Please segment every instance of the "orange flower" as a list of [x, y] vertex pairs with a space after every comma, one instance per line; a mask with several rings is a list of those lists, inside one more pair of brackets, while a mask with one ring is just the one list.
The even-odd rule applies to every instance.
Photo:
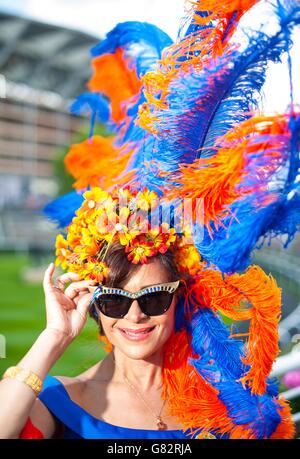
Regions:
[[153, 191], [147, 190], [149, 189], [145, 189], [141, 192], [140, 192], [137, 198], [136, 202], [136, 206], [141, 209], [147, 211], [151, 209], [152, 208], [153, 209], [157, 207], [157, 203], [158, 195]]
[[104, 278], [105, 278], [109, 275], [109, 269], [105, 262], [99, 262], [97, 259], [93, 258], [91, 260], [86, 263], [85, 264], [81, 272], [85, 280], [91, 279], [99, 283], [103, 282]]
[[100, 263], [110, 243], [117, 239], [123, 245], [128, 256], [128, 260], [135, 264], [148, 262], [148, 258], [158, 253], [165, 253], [169, 248], [171, 244], [176, 244], [177, 238], [174, 228], [169, 228], [168, 223], [163, 223], [156, 229], [152, 230], [148, 217], [148, 210], [158, 204], [158, 194], [145, 188], [141, 191], [135, 190], [131, 191], [129, 187], [113, 189], [109, 194], [98, 186], [84, 193], [84, 200], [81, 206], [76, 212], [71, 224], [67, 227], [67, 241], [61, 234], [58, 238], [56, 247], [57, 263], [62, 265], [64, 269], [72, 267], [72, 271], [77, 272], [87, 277], [102, 281], [107, 273], [107, 266]]
[[68, 267], [67, 260], [68, 257], [71, 253], [69, 249], [68, 248], [68, 243], [60, 233], [59, 235], [57, 235], [55, 244], [56, 250], [56, 260], [55, 264], [57, 265], [61, 264], [62, 268], [65, 269]]
[[145, 264], [149, 263], [147, 258], [153, 256], [157, 251], [153, 248], [153, 244], [149, 242], [145, 241], [146, 242], [141, 243], [137, 240], [134, 240], [132, 246], [125, 246], [125, 252], [130, 254], [127, 257], [130, 262], [131, 260], [133, 264], [137, 264], [141, 261], [141, 264]]
[[188, 271], [192, 275], [196, 275], [197, 272], [203, 269], [205, 263], [201, 261], [201, 257], [196, 247], [192, 245], [188, 246], [178, 247], [175, 252], [175, 256], [176, 262], [179, 267], [180, 271]]
[[174, 228], [169, 228], [169, 226], [167, 223], [163, 223], [159, 228], [150, 229], [148, 233], [152, 240], [153, 240], [153, 244], [154, 248], [158, 250], [159, 252], [164, 253], [167, 251], [171, 244], [172, 243], [176, 241], [176, 233]]

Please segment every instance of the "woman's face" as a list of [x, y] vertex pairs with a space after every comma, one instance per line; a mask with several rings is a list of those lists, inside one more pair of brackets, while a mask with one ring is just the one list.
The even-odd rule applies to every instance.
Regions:
[[[101, 323], [105, 334], [108, 340], [117, 348], [129, 357], [136, 359], [145, 359], [160, 350], [171, 334], [174, 328], [176, 299], [176, 291], [170, 308], [165, 313], [159, 316], [147, 316], [141, 310], [136, 299], [133, 301], [127, 315], [120, 319], [115, 319], [108, 317], [101, 313], [100, 314]], [[157, 258], [148, 264], [141, 265], [133, 274], [130, 279], [118, 287], [133, 293], [137, 292], [146, 286], [169, 282], [168, 274]], [[142, 335], [142, 339], [136, 339], [124, 333], [124, 329], [135, 331], [150, 327], [154, 329], [148, 333]]]

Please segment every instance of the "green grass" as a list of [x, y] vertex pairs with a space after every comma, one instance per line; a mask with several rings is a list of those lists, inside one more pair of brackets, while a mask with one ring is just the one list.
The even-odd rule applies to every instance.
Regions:
[[[43, 287], [41, 283], [30, 283], [23, 281], [22, 272], [26, 266], [32, 265], [28, 255], [0, 254], [0, 333], [5, 337], [6, 347], [6, 357], [0, 360], [0, 371], [1, 377], [6, 368], [18, 363], [33, 344], [46, 325]], [[68, 348], [49, 372], [54, 375], [62, 375], [75, 376], [103, 358], [105, 354], [101, 347], [97, 337], [97, 328], [95, 322], [89, 318], [81, 333]]]

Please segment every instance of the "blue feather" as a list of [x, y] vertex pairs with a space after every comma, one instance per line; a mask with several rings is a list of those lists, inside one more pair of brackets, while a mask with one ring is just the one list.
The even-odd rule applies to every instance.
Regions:
[[[231, 212], [238, 220], [229, 217], [221, 221], [226, 226], [214, 231], [213, 240], [209, 236], [208, 231], [204, 229], [204, 238], [195, 239], [195, 245], [207, 261], [216, 265], [223, 272], [231, 273], [240, 270], [244, 270], [251, 262], [250, 257], [253, 249], [262, 247], [256, 243], [261, 237], [263, 241], [284, 234], [288, 237], [283, 247], [287, 247], [300, 227], [300, 214], [299, 203], [300, 186], [299, 129], [300, 117], [292, 114], [290, 120], [290, 128], [292, 133], [291, 144], [284, 146], [286, 160], [283, 177], [271, 176], [272, 184], [271, 192], [277, 192], [279, 199], [268, 206], [259, 204], [267, 193], [254, 193], [236, 201], [230, 208]], [[251, 42], [242, 56], [235, 59], [234, 72], [241, 73], [229, 93], [229, 97], [222, 101], [215, 113], [213, 121], [208, 117], [206, 122], [206, 113], [202, 111], [198, 113], [193, 107], [193, 103], [188, 100], [189, 108], [185, 111], [197, 115], [187, 119], [186, 125], [184, 116], [185, 106], [180, 113], [180, 105], [177, 101], [174, 111], [178, 110], [181, 125], [186, 133], [197, 131], [197, 125], [201, 126], [199, 137], [194, 137], [207, 149], [201, 152], [201, 156], [208, 156], [214, 153], [210, 147], [216, 143], [217, 137], [225, 133], [229, 128], [242, 120], [245, 115], [245, 109], [250, 106], [254, 92], [259, 90], [264, 80], [265, 65], [268, 59], [277, 61], [283, 51], [288, 51], [291, 44], [290, 38], [292, 27], [300, 22], [300, 9], [295, 2], [287, 2], [283, 5], [279, 1], [277, 10], [281, 27], [275, 36], [269, 37], [259, 32], [256, 36], [255, 43]], [[179, 129], [179, 136], [172, 135], [170, 140], [161, 140], [162, 147], [166, 152], [166, 157], [169, 164], [180, 160], [181, 146], [190, 154], [196, 150], [196, 144], [190, 136], [183, 137]], [[259, 163], [256, 159], [252, 174], [250, 170], [242, 181], [242, 186], [251, 185], [251, 177], [255, 176], [255, 167], [259, 167]], [[205, 104], [213, 114], [215, 100], [205, 100]], [[173, 128], [175, 132], [178, 126], [172, 127], [172, 113], [169, 118], [164, 120], [165, 124]], [[214, 96], [218, 88], [218, 83], [222, 85], [224, 81], [216, 83], [210, 94]], [[197, 83], [190, 85], [190, 94], [196, 93]], [[262, 162], [267, 152], [260, 152]], [[246, 73], [240, 72], [244, 67], [248, 68]], [[187, 91], [181, 90], [179, 96]], [[228, 76], [225, 72], [225, 81]], [[169, 180], [172, 181], [172, 173]], [[255, 85], [251, 86], [254, 81]]]
[[150, 70], [161, 56], [163, 49], [172, 44], [172, 39], [163, 31], [156, 26], [145, 22], [129, 21], [128, 22], [120, 23], [108, 33], [105, 39], [91, 49], [91, 54], [95, 57], [107, 53], [114, 53], [119, 46], [125, 50], [129, 50], [129, 54], [130, 60], [134, 62], [137, 70], [137, 74], [140, 78], [146, 71]]
[[[204, 238], [195, 239], [195, 245], [204, 258], [210, 263], [214, 264], [223, 272], [230, 273], [247, 268], [251, 261], [251, 254], [254, 248], [261, 248], [268, 239], [270, 244], [271, 238], [286, 235], [285, 249], [293, 239], [295, 234], [300, 229], [300, 163], [299, 159], [300, 143], [300, 115], [292, 116], [289, 125], [291, 131], [291, 142], [282, 142], [282, 169], [268, 179], [268, 191], [256, 191], [235, 201], [230, 207], [231, 212], [236, 218], [230, 217], [222, 219], [224, 226], [217, 229], [212, 222], [213, 238], [210, 237], [208, 231], [204, 228]], [[254, 185], [255, 171], [271, 150], [266, 149], [253, 156], [254, 163], [248, 170], [240, 186]], [[277, 199], [268, 205], [262, 204], [269, 193], [277, 193]]]
[[[260, 31], [256, 31], [253, 35], [249, 37], [249, 43], [246, 49], [234, 62], [234, 67], [229, 79], [224, 90], [223, 97], [220, 101], [219, 105], [215, 107], [211, 121], [208, 125], [206, 130], [206, 134], [199, 146], [204, 148], [211, 147], [219, 136], [225, 134], [228, 130], [246, 117], [248, 117], [247, 112], [257, 106], [257, 95], [265, 81], [267, 66], [269, 62], [279, 62], [283, 53], [287, 51], [292, 44], [291, 35], [294, 27], [300, 24], [300, 7], [294, 3], [294, 7], [283, 10], [279, 20], [280, 30], [273, 36], [269, 36]], [[208, 150], [204, 156], [210, 154]]]
[[200, 375], [218, 389], [220, 398], [226, 406], [230, 417], [237, 426], [247, 424], [254, 430], [256, 438], [269, 438], [281, 421], [279, 405], [275, 398], [278, 394], [278, 385], [272, 380], [268, 380], [267, 393], [261, 396], [253, 395], [248, 388], [244, 389], [238, 380], [248, 367], [241, 362], [240, 358], [243, 354], [243, 348], [240, 342], [229, 337], [229, 331], [220, 318], [209, 309], [205, 308], [195, 312], [190, 323], [186, 323], [191, 339], [191, 346], [193, 353], [200, 355], [199, 359], [190, 358], [189, 361]]
[[231, 208], [239, 220], [231, 219], [222, 220], [225, 226], [218, 229], [212, 223], [213, 233], [213, 240], [210, 236], [206, 228], [204, 228], [204, 238], [201, 242], [196, 241], [196, 247], [207, 262], [216, 266], [224, 273], [230, 274], [236, 271], [245, 270], [251, 262], [250, 258], [251, 252], [255, 246], [261, 234], [265, 233], [265, 226], [268, 221], [273, 216], [274, 208], [272, 205], [258, 211], [253, 207], [253, 196], [251, 195], [241, 202], [233, 204]]
[[[261, 32], [253, 32], [249, 45], [243, 53], [235, 52], [227, 52], [214, 61], [210, 61], [200, 73], [194, 68], [190, 68], [190, 74], [184, 73], [171, 83], [167, 101], [169, 105], [168, 110], [154, 112], [158, 119], [155, 125], [159, 133], [157, 145], [155, 153], [159, 159], [161, 169], [170, 173], [169, 183], [174, 184], [174, 178], [171, 172], [176, 172], [179, 163], [192, 163], [199, 155], [208, 156], [213, 154], [212, 147], [218, 137], [224, 134], [235, 125], [249, 117], [250, 110], [257, 105], [257, 94], [265, 81], [266, 66], [269, 61], [277, 62], [290, 43], [290, 36], [293, 26], [300, 23], [300, 7], [295, 7], [292, 11], [288, 10], [282, 22], [282, 29], [271, 37]], [[196, 153], [200, 148], [205, 148], [201, 153]]]
[[84, 199], [82, 194], [73, 191], [69, 193], [64, 195], [50, 202], [44, 207], [43, 212], [49, 219], [57, 224], [59, 228], [63, 228], [69, 225], [75, 215], [75, 213], [80, 207]]
[[[124, 49], [125, 53], [125, 58], [130, 66], [134, 65], [138, 76], [140, 77], [153, 68], [161, 57], [163, 49], [172, 44], [172, 40], [167, 34], [157, 27], [151, 24], [134, 21], [128, 21], [117, 25], [112, 31], [108, 33], [106, 38], [91, 50], [92, 56], [99, 56], [106, 53], [114, 53], [120, 47]], [[144, 102], [144, 96], [142, 91], [136, 103], [128, 105], [126, 123], [115, 124], [110, 127], [118, 134], [115, 144], [117, 148], [121, 148], [128, 142], [130, 142], [130, 148], [135, 150], [126, 168], [122, 173], [120, 177], [130, 171], [137, 170], [136, 178], [128, 181], [125, 185], [138, 189], [152, 184], [153, 171], [147, 166], [146, 162], [149, 158], [149, 152], [152, 152], [155, 139], [141, 128], [135, 124], [139, 106]], [[160, 195], [162, 194], [161, 190], [154, 185], [152, 189]]]
[[[222, 57], [215, 61], [213, 66], [198, 74], [192, 71], [190, 75], [184, 74], [170, 85], [170, 93], [168, 97], [169, 106], [168, 110], [157, 114], [159, 119], [157, 126], [161, 134], [157, 140], [146, 134], [134, 124], [138, 107], [144, 102], [142, 94], [137, 104], [130, 108], [131, 121], [121, 141], [132, 140], [137, 147], [129, 166], [135, 169], [141, 186], [146, 186], [157, 191], [167, 184], [169, 180], [158, 177], [157, 170], [154, 166], [150, 167], [145, 166], [146, 161], [158, 160], [157, 167], [168, 174], [170, 184], [177, 186], [172, 173], [178, 170], [178, 164], [191, 162], [196, 158], [198, 149], [205, 146], [207, 151], [201, 154], [205, 156], [212, 154], [211, 148], [217, 137], [223, 134], [235, 125], [249, 116], [248, 112], [256, 103], [255, 96], [264, 83], [266, 66], [268, 61], [277, 61], [290, 44], [291, 27], [300, 21], [299, 9], [294, 4], [292, 8], [283, 8], [280, 14], [282, 28], [278, 33], [271, 37], [261, 32], [254, 32], [249, 45], [243, 53], [236, 52]], [[128, 27], [128, 36], [137, 40], [139, 30], [134, 32], [135, 23], [125, 23], [124, 28]], [[116, 44], [124, 32], [119, 24], [112, 36], [112, 41]], [[98, 52], [107, 50], [108, 41], [104, 48], [98, 48]], [[218, 78], [218, 73], [223, 70], [223, 78]], [[122, 45], [130, 40], [124, 38]], [[197, 101], [203, 104], [200, 110]], [[214, 78], [214, 86], [209, 84]], [[224, 71], [226, 64], [228, 68]]]
[[89, 134], [89, 138], [93, 137], [94, 127], [95, 123], [97, 119], [103, 123], [107, 123], [109, 119], [109, 109], [108, 100], [101, 95], [97, 93], [83, 93], [71, 104], [70, 109], [71, 113], [77, 115], [85, 113], [88, 110], [91, 114], [90, 129]]
[[98, 93], [83, 93], [71, 104], [70, 108], [71, 114], [79, 115], [83, 114], [87, 111], [91, 111], [91, 112], [96, 114], [99, 121], [105, 123], [109, 120], [109, 115], [108, 100]]
[[279, 405], [271, 396], [267, 395], [259, 396], [251, 395], [250, 391], [246, 390], [238, 383], [232, 380], [215, 384], [219, 391], [219, 397], [226, 405], [230, 416], [235, 424], [239, 425], [248, 424], [253, 430], [257, 439], [269, 438], [276, 429], [278, 425], [281, 421], [281, 417], [278, 411], [280, 410]]
[[195, 352], [201, 355], [201, 360], [200, 364], [202, 367], [204, 359], [206, 364], [211, 359], [215, 360], [222, 369], [223, 373], [228, 377], [232, 377], [238, 379], [245, 372], [246, 368], [242, 363], [240, 358], [243, 354], [243, 341], [230, 338], [230, 333], [218, 316], [213, 313], [210, 309], [206, 308], [195, 314], [191, 325], [187, 324], [188, 330], [192, 337], [192, 347]]

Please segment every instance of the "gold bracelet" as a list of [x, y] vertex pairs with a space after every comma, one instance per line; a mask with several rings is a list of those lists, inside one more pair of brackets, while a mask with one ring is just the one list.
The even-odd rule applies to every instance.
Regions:
[[17, 366], [12, 366], [7, 369], [4, 374], [2, 378], [3, 379], [7, 378], [16, 379], [22, 382], [23, 382], [33, 389], [37, 397], [42, 390], [43, 382], [37, 375], [29, 370], [21, 368]]

